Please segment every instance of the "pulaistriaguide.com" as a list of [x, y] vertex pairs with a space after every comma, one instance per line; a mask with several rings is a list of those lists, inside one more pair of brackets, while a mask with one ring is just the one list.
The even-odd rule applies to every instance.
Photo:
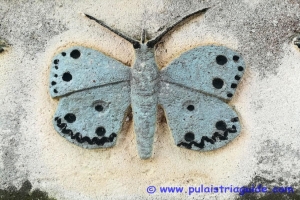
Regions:
[[174, 186], [172, 187], [168, 186], [164, 187], [162, 186], [157, 188], [154, 186], [148, 186], [147, 189], [147, 193], [151, 194], [158, 193], [186, 193], [189, 195], [197, 194], [202, 193], [237, 193], [242, 196], [247, 193], [294, 193], [294, 191], [293, 187], [289, 186], [283, 187], [285, 186], [275, 186], [271, 188], [266, 187], [262, 185], [254, 186], [246, 186], [240, 187], [231, 185], [229, 186], [217, 186], [211, 185], [209, 186], [201, 185], [199, 186], [180, 187]]

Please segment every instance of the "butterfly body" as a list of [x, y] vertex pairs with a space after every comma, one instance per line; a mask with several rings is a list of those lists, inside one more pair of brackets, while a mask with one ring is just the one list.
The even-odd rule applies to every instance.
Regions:
[[136, 58], [135, 62], [132, 67], [131, 71], [132, 75], [131, 82], [131, 103], [133, 115], [134, 123], [134, 127], [136, 135], [139, 154], [141, 158], [149, 158], [152, 153], [153, 140], [154, 134], [156, 130], [156, 118], [158, 98], [158, 89], [159, 73], [158, 68], [155, 61], [154, 48], [148, 48], [145, 44], [141, 44], [141, 46], [139, 49], [135, 49]]
[[69, 141], [84, 148], [104, 148], [114, 146], [130, 107], [132, 108], [133, 120], [137, 143], [137, 147], [140, 158], [145, 159], [150, 158], [152, 154], [154, 133], [156, 132], [156, 120], [158, 105], [163, 108], [172, 135], [177, 146], [199, 151], [204, 151], [216, 149], [225, 145], [239, 135], [241, 128], [238, 115], [227, 103], [233, 96], [245, 69], [245, 64], [240, 54], [226, 47], [211, 45], [197, 47], [183, 53], [166, 67], [159, 71], [155, 58], [155, 46], [162, 36], [158, 37], [152, 40], [139, 42], [131, 40], [126, 37], [122, 37], [132, 43], [135, 51], [135, 60], [131, 67], [127, 66], [120, 62], [96, 50], [80, 46], [75, 46], [64, 50], [55, 55], [52, 61], [50, 75], [50, 93], [52, 97], [60, 98], [53, 122], [55, 130]]

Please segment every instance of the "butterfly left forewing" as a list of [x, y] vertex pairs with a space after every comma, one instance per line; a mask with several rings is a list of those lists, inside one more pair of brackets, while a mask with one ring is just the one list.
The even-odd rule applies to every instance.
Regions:
[[59, 97], [74, 92], [83, 90], [88, 88], [92, 88], [107, 84], [125, 81], [130, 81], [130, 68], [126, 66], [122, 63], [96, 50], [89, 48], [81, 46], [75, 46], [64, 50], [55, 55], [52, 60], [49, 83], [49, 90], [52, 97]]
[[223, 146], [232, 140], [239, 134], [241, 129], [237, 113], [233, 109], [220, 99], [207, 95], [195, 90], [169, 83], [161, 82], [160, 88], [159, 103], [164, 109], [169, 127], [174, 139], [175, 143], [177, 146], [195, 150], [212, 150]]

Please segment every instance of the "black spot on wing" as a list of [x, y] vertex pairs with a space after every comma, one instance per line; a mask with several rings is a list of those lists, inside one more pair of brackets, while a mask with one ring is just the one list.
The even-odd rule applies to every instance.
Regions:
[[187, 108], [187, 110], [192, 111], [195, 109], [194, 105], [188, 105]]
[[227, 97], [231, 98], [232, 96], [233, 98], [233, 94], [231, 93], [227, 93]]
[[72, 123], [76, 121], [76, 117], [73, 113], [70, 113], [66, 114], [64, 118], [68, 123]]
[[239, 56], [235, 56], [237, 55], [233, 56], [233, 59], [236, 63], [239, 59]]
[[226, 130], [227, 125], [226, 124], [224, 121], [218, 121], [215, 125], [215, 127], [219, 130], [224, 130], [222, 131]]
[[106, 132], [105, 128], [101, 126], [102, 127], [98, 127], [95, 131], [95, 133], [99, 136], [104, 136]]
[[232, 83], [231, 86], [231, 88], [236, 88], [237, 86], [237, 84], [236, 83]]
[[72, 76], [69, 72], [65, 72], [67, 73], [64, 73], [62, 77], [63, 81], [64, 81], [68, 82], [72, 80]]
[[231, 119], [231, 122], [238, 122], [239, 121], [238, 117], [235, 117]]
[[213, 88], [220, 89], [223, 87], [224, 83], [224, 82], [222, 79], [218, 78], [214, 78], [212, 82], [212, 85], [215, 87]]
[[222, 65], [226, 64], [227, 62], [227, 58], [223, 55], [218, 55], [216, 58], [216, 60], [217, 64]]
[[193, 141], [195, 138], [194, 133], [190, 132], [189, 132], [185, 134], [184, 139], [188, 142]]
[[99, 112], [103, 111], [103, 109], [104, 109], [102, 105], [96, 105], [95, 108], [95, 110]]
[[70, 56], [74, 59], [78, 59], [79, 58], [81, 54], [79, 50], [76, 49], [74, 50], [70, 53]]

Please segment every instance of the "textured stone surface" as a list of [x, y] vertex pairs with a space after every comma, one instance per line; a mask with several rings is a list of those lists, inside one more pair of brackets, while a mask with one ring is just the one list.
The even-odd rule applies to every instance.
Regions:
[[[291, 43], [292, 39], [299, 30], [299, 2], [294, 0], [254, 1], [247, 0], [239, 1], [230, 0], [176, 1], [88, 1], [10, 1], [0, 0], [0, 37], [11, 46], [0, 54], [0, 102], [2, 106], [0, 117], [1, 140], [0, 151], [0, 187], [5, 188], [11, 185], [20, 188], [25, 179], [30, 181], [33, 189], [39, 188], [50, 196], [59, 199], [77, 199], [128, 198], [135, 199], [139, 197], [149, 198], [185, 198], [188, 194], [147, 194], [146, 189], [149, 185], [160, 186], [168, 186], [231, 185], [241, 186], [258, 182], [263, 184], [299, 187], [299, 133], [300, 125], [298, 118], [300, 111], [299, 92], [297, 88], [300, 83], [299, 75], [300, 57], [299, 48]], [[241, 117], [242, 132], [234, 141], [224, 147], [214, 151], [201, 153], [176, 147], [166, 124], [163, 112], [159, 109], [157, 131], [154, 137], [154, 158], [143, 162], [138, 158], [131, 115], [125, 124], [114, 148], [95, 150], [83, 149], [65, 141], [53, 128], [52, 121], [58, 101], [51, 98], [48, 91], [50, 70], [53, 56], [63, 49], [77, 45], [93, 48], [129, 66], [134, 60], [134, 52], [131, 44], [80, 14], [85, 13], [102, 20], [112, 27], [135, 39], [140, 39], [141, 29], [147, 29], [148, 38], [154, 38], [166, 27], [186, 15], [206, 7], [211, 7], [204, 16], [200, 16], [180, 25], [162, 39], [156, 50], [156, 61], [162, 69], [183, 52], [198, 46], [215, 44], [228, 47], [240, 53], [244, 59], [247, 69], [233, 99], [229, 103]], [[218, 199], [236, 198], [236, 194], [195, 194], [190, 197], [210, 199], [214, 196]]]

